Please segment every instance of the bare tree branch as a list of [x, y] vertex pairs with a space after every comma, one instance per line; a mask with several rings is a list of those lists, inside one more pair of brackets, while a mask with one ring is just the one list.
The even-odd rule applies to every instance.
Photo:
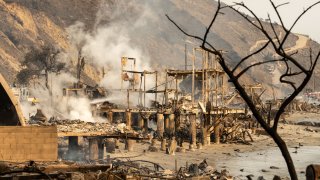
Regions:
[[285, 31], [286, 33], [287, 31], [287, 29], [286, 29], [282, 19], [278, 10], [278, 6], [279, 7], [290, 3], [287, 3], [289, 2], [281, 4], [277, 6], [276, 7], [272, 0], [270, 0], [270, 2], [273, 7], [273, 8], [275, 11], [279, 20], [280, 20], [281, 25]]
[[[303, 15], [307, 12], [313, 7], [320, 3], [320, 1], [319, 1], [315, 3], [310, 6], [302, 12], [294, 22], [290, 28], [285, 35], [283, 40], [279, 47], [280, 50], [283, 46], [285, 42], [285, 41], [288, 37], [290, 33], [296, 24], [301, 18], [302, 16], [303, 18]], [[284, 25], [283, 27], [285, 27]]]
[[259, 53], [263, 50], [269, 45], [270, 41], [267, 42], [267, 43], [256, 51], [252, 53], [240, 60], [238, 64], [233, 68], [232, 72], [234, 73], [236, 70], [241, 64], [242, 63], [254, 55], [258, 54]]
[[260, 65], [266, 64], [268, 63], [281, 62], [284, 60], [280, 59], [278, 60], [270, 60], [256, 63], [249, 66], [248, 66], [235, 76], [236, 79], [238, 79], [246, 72], [253, 67]]

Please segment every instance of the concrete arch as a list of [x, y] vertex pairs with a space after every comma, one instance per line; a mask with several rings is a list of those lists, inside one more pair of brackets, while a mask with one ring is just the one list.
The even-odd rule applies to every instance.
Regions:
[[25, 122], [19, 103], [10, 88], [10, 87], [2, 75], [0, 73], [0, 126], [15, 126], [19, 125], [21, 126], [25, 126]]

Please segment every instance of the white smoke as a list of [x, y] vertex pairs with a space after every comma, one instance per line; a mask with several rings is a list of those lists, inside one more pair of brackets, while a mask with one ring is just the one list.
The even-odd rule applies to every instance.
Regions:
[[[130, 57], [136, 59], [136, 71], [144, 71], [142, 70], [152, 71], [150, 64], [150, 57], [138, 47], [132, 44], [132, 37], [142, 29], [147, 26], [147, 22], [151, 20], [154, 21], [155, 17], [149, 9], [147, 3], [140, 4], [139, 9], [141, 12], [136, 19], [127, 19], [126, 15], [119, 12], [125, 12], [131, 8], [136, 6], [140, 3], [135, 4], [119, 1], [116, 7], [112, 7], [114, 11], [110, 12], [110, 4], [106, 3], [101, 5], [101, 9], [97, 14], [97, 20], [95, 24], [95, 29], [90, 32], [85, 31], [85, 26], [83, 23], [79, 22], [74, 25], [70, 26], [67, 30], [74, 43], [82, 47], [82, 52], [88, 59], [92, 60], [92, 64], [98, 69], [105, 68], [105, 76], [99, 84], [107, 89], [121, 89], [121, 57]], [[113, 102], [125, 104], [127, 97], [127, 93], [125, 90], [123, 93], [113, 92], [110, 98], [114, 100]], [[146, 90], [154, 87], [154, 81], [152, 75], [147, 76]], [[130, 98], [133, 105], [137, 105], [139, 93], [131, 93]], [[108, 18], [112, 23], [105, 24], [101, 24], [102, 20]], [[124, 82], [122, 88], [127, 89], [129, 85], [129, 82]], [[144, 85], [136, 85], [136, 89], [141, 87], [143, 90]], [[148, 99], [154, 96], [148, 95]], [[129, 70], [134, 70], [130, 68]]]
[[38, 102], [34, 105], [30, 102], [22, 102], [21, 106], [25, 117], [29, 117], [36, 114], [37, 109], [41, 109], [44, 114], [47, 118], [55, 117], [59, 117], [61, 119], [68, 119], [72, 120], [79, 119], [85, 121], [95, 121], [91, 113], [90, 100], [86, 97], [65, 96], [63, 93], [63, 88], [73, 87], [72, 86], [77, 80], [70, 74], [65, 72], [60, 74], [52, 73], [49, 74], [49, 91], [44, 85], [44, 81], [43, 77], [39, 82], [32, 85], [30, 89], [30, 98], [36, 98]]
[[[156, 23], [157, 17], [148, 5], [148, 1], [118, 1], [114, 3], [103, 2], [100, 9], [97, 13], [96, 21], [92, 30], [87, 30], [86, 26], [83, 22], [78, 22], [68, 28], [67, 29], [71, 43], [77, 48], [74, 49], [81, 49], [83, 57], [85, 55], [86, 63], [90, 64], [98, 70], [105, 69], [105, 76], [101, 81], [99, 85], [108, 89], [121, 89], [121, 57], [131, 57], [136, 59], [136, 71], [144, 71], [142, 70], [152, 71], [150, 64], [150, 59], [147, 53], [133, 43], [133, 39], [137, 33], [141, 34], [152, 29], [148, 28], [149, 22]], [[86, 121], [95, 121], [96, 119], [92, 114], [90, 104], [90, 100], [83, 96], [79, 97], [68, 96], [68, 97], [63, 96], [62, 88], [72, 87], [76, 80], [70, 73], [52, 74], [49, 75], [49, 85], [52, 89], [52, 96], [50, 96], [50, 92], [44, 87], [43, 82], [34, 84], [30, 93], [41, 101], [36, 106], [32, 106], [28, 103], [24, 104], [23, 108], [25, 112], [25, 116], [34, 115], [37, 108], [42, 109], [43, 113], [48, 117], [57, 116], [58, 114], [61, 118], [68, 119], [80, 119]], [[127, 91], [111, 91], [111, 95], [104, 100], [127, 106]], [[133, 106], [144, 103], [138, 100], [143, 95], [138, 93], [130, 93], [130, 106]], [[76, 59], [77, 52], [71, 51], [58, 57], [64, 62], [68, 62], [68, 59]], [[148, 75], [146, 79], [147, 80], [146, 87], [147, 90], [154, 87], [155, 83], [155, 79], [154, 75]], [[147, 94], [146, 101], [147, 105], [154, 96], [153, 94]], [[128, 88], [129, 83], [124, 81], [123, 86], [124, 90]], [[142, 84], [135, 87], [143, 89], [144, 85]], [[129, 66], [127, 70], [132, 70]], [[132, 13], [136, 16], [131, 17]], [[139, 74], [139, 83], [141, 78]], [[104, 23], [107, 19], [108, 23]]]

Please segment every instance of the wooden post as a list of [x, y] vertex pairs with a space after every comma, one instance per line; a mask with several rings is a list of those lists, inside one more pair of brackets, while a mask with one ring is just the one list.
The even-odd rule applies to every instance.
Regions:
[[129, 110], [130, 106], [130, 91], [131, 90], [127, 89], [127, 107]]
[[159, 137], [163, 137], [164, 129], [164, 118], [163, 114], [158, 113], [157, 116], [157, 132], [159, 136]]
[[165, 85], [165, 93], [164, 91], [165, 95], [165, 104], [167, 107], [168, 103], [168, 70], [166, 70], [166, 74]]
[[164, 116], [164, 130], [168, 135], [169, 131], [169, 116], [170, 115], [166, 114]]
[[144, 79], [144, 107], [146, 107], [146, 75], [147, 74], [143, 73]]
[[171, 135], [172, 133], [172, 136], [175, 132], [175, 115], [174, 114], [170, 114], [169, 117], [169, 131]]
[[208, 145], [208, 141], [207, 138], [208, 134], [207, 136], [207, 127], [204, 125], [203, 124], [202, 131], [202, 145], [204, 146]]
[[113, 121], [113, 113], [114, 112], [110, 111], [108, 113], [109, 122], [111, 123], [115, 123]]
[[142, 128], [146, 131], [144, 132], [148, 132], [149, 124], [149, 122], [147, 118], [146, 118], [142, 120], [144, 121], [144, 127]]
[[216, 144], [220, 144], [220, 123], [217, 123], [217, 117], [215, 123], [216, 123], [214, 129], [215, 138], [215, 142]]
[[126, 125], [128, 129], [131, 129], [131, 125], [132, 123], [131, 118], [132, 120], [132, 115], [130, 111], [127, 111], [126, 114]]
[[205, 103], [205, 92], [206, 94], [205, 90], [206, 92], [205, 81], [205, 52], [206, 51], [202, 50], [202, 103]]
[[104, 139], [101, 138], [97, 139], [98, 147], [98, 158], [99, 160], [103, 160], [104, 158], [104, 145], [103, 140]]
[[190, 121], [190, 130], [191, 140], [190, 144], [192, 144], [194, 148], [196, 145], [196, 114], [191, 114], [189, 115]]
[[209, 67], [208, 66], [209, 57], [209, 53], [210, 52], [206, 51], [205, 66], [205, 71], [206, 69], [205, 74], [205, 91], [206, 89], [205, 94], [205, 103], [209, 101], [209, 85], [210, 81], [207, 79], [209, 79], [208, 76], [209, 78], [208, 71]]
[[98, 142], [96, 138], [91, 138], [87, 139], [89, 140], [89, 160], [97, 160], [98, 158], [98, 150], [99, 152], [98, 148], [99, 150], [98, 146]]
[[117, 145], [116, 144], [116, 140], [112, 139], [107, 139], [105, 143], [107, 144], [105, 144], [106, 148], [106, 152], [109, 153], [115, 153], [115, 150]]
[[79, 147], [78, 140], [78, 136], [69, 136], [68, 139], [69, 140], [68, 145], [68, 158], [70, 158], [72, 160], [78, 160], [79, 157], [78, 156]]
[[142, 129], [144, 128], [144, 119], [140, 116], [142, 115], [138, 114], [138, 127]]
[[179, 77], [175, 77], [176, 79], [174, 80], [176, 80], [175, 84], [176, 82], [176, 86], [175, 97], [175, 101], [176, 99], [175, 106], [173, 107], [177, 108], [178, 104], [178, 79], [177, 78]]
[[127, 139], [126, 142], [125, 146], [125, 150], [128, 150], [128, 152], [132, 152], [133, 151], [133, 147], [135, 143], [135, 140]]
[[158, 84], [157, 85], [158, 77], [158, 73], [159, 72], [155, 71], [155, 77], [156, 75], [155, 82], [155, 102], [157, 102], [157, 92], [158, 94], [157, 90], [158, 86], [157, 88]]
[[68, 150], [71, 151], [78, 150], [79, 146], [78, 141], [78, 136], [69, 136], [68, 139], [69, 141], [68, 146]]
[[192, 107], [194, 106], [195, 98], [194, 100], [195, 90], [195, 57], [196, 59], [195, 49], [193, 49], [193, 53], [192, 66], [192, 97], [191, 95], [192, 101]]
[[160, 150], [162, 151], [166, 151], [166, 143], [167, 145], [166, 139], [163, 139], [161, 142], [161, 146]]

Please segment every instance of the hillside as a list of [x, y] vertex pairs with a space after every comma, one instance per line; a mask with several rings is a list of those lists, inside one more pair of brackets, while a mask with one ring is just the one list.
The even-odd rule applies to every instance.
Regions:
[[[112, 73], [114, 67], [118, 67], [120, 56], [135, 56], [142, 62], [139, 67], [163, 68], [167, 67], [182, 68], [184, 64], [184, 48], [187, 41], [187, 47], [190, 52], [193, 45], [189, 43], [190, 39], [185, 38], [166, 18], [166, 13], [185, 29], [197, 35], [202, 35], [211, 19], [217, 3], [209, 0], [198, 1], [194, 0], [147, 1], [133, 0], [129, 2], [125, 0], [70, 0], [66, 1], [58, 0], [32, 0], [28, 1], [14, 0], [0, 0], [0, 56], [0, 71], [9, 82], [13, 82], [16, 74], [21, 68], [20, 63], [23, 59], [26, 52], [33, 46], [39, 47], [46, 44], [52, 44], [70, 55], [66, 59], [73, 67], [76, 57], [77, 47], [81, 46], [89, 59], [85, 72], [92, 79], [98, 81], [102, 78], [100, 66], [107, 66]], [[229, 64], [233, 64], [263, 43], [265, 39], [244, 20], [230, 10], [226, 10], [224, 15], [219, 18], [209, 39], [216, 44], [218, 49], [229, 50], [227, 55], [232, 60]], [[271, 79], [277, 79], [277, 73], [283, 68], [277, 65], [271, 65], [258, 68], [248, 74], [243, 81], [251, 83], [264, 82], [266, 87], [270, 89]], [[290, 51], [299, 50], [301, 62], [309, 62], [302, 55], [309, 51], [309, 47], [319, 49], [320, 45], [303, 35], [292, 35], [286, 47]], [[271, 50], [270, 52], [253, 57], [253, 62], [272, 55]], [[285, 91], [286, 88], [280, 86], [275, 88]], [[191, 54], [189, 53], [188, 58], [191, 64]], [[278, 26], [276, 31], [281, 31]], [[318, 67], [316, 72], [320, 72]]]

